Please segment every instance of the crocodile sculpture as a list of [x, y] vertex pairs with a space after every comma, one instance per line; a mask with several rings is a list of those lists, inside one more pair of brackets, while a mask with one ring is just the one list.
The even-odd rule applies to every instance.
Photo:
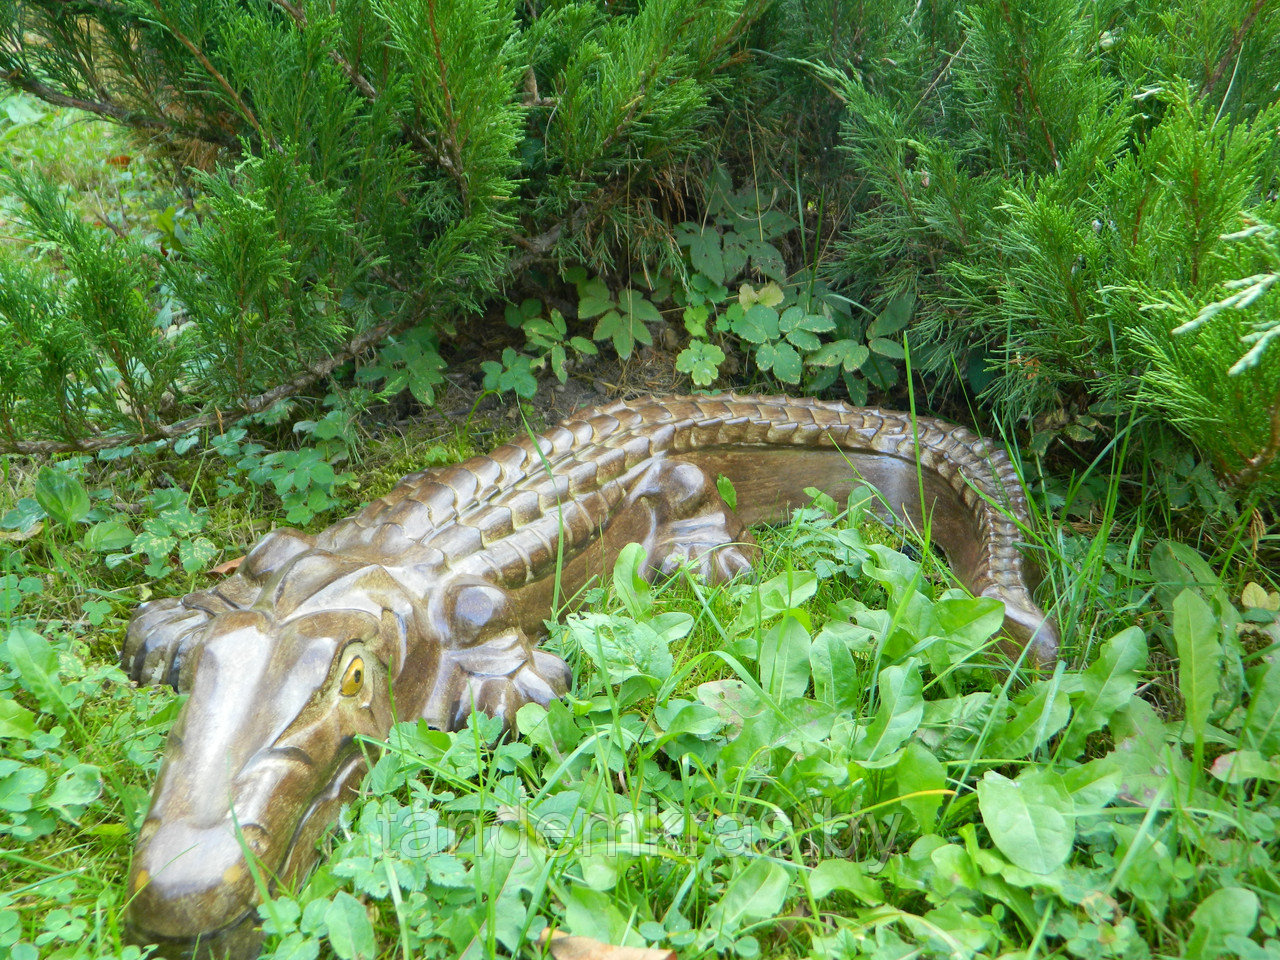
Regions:
[[[130, 624], [122, 656], [125, 669], [140, 683], [166, 683], [191, 694], [172, 731], [131, 867], [129, 921], [134, 937], [178, 954], [253, 956], [257, 897], [253, 869], [286, 882], [300, 877], [316, 858], [316, 843], [360, 779], [366, 761], [357, 737], [384, 739], [394, 719], [422, 718], [438, 728], [457, 729], [476, 708], [510, 721], [524, 702], [544, 703], [567, 690], [571, 675], [562, 660], [532, 644], [555, 603], [606, 571], [627, 542], [644, 545], [649, 576], [669, 575], [686, 562], [715, 582], [749, 571], [755, 548], [747, 524], [785, 517], [812, 486], [841, 498], [859, 480], [875, 487], [895, 515], [928, 528], [969, 590], [1004, 601], [1006, 645], [1043, 664], [1057, 657], [1058, 628], [1033, 602], [1017, 541], [1027, 502], [1006, 453], [968, 430], [931, 419], [810, 399], [725, 395], [624, 401], [580, 413], [538, 438], [521, 440], [456, 466], [411, 474], [380, 500], [315, 536], [278, 528], [255, 546], [235, 573], [211, 589], [143, 604]], [[739, 491], [736, 515], [716, 492], [721, 474]]]

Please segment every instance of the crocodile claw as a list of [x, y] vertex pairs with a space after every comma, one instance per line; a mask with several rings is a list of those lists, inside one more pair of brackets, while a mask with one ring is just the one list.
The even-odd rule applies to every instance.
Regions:
[[143, 685], [166, 683], [178, 689], [186, 653], [212, 617], [208, 611], [186, 605], [181, 599], [165, 598], [144, 603], [129, 625], [121, 658], [122, 667], [132, 680]]
[[567, 692], [571, 683], [571, 672], [563, 659], [546, 651], [535, 649], [513, 669], [503, 674], [474, 671], [468, 668], [464, 660], [478, 661], [479, 657], [449, 658], [447, 662], [452, 674], [437, 684], [437, 691], [448, 698], [452, 705], [448, 710], [430, 709], [426, 711], [429, 720], [435, 715], [440, 726], [448, 730], [462, 729], [472, 712], [478, 710], [501, 720], [505, 731], [514, 730], [516, 712], [527, 703], [546, 704]]

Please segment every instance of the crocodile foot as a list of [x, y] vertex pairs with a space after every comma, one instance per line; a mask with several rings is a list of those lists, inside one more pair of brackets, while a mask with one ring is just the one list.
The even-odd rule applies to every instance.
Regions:
[[645, 573], [649, 578], [674, 576], [682, 567], [690, 568], [712, 583], [724, 582], [751, 570], [758, 551], [754, 538], [721, 497], [711, 476], [696, 465], [677, 459], [657, 461], [632, 492], [633, 507], [648, 508], [652, 525], [645, 543], [647, 558]]
[[143, 685], [164, 683], [180, 689], [182, 666], [203, 629], [212, 618], [212, 612], [199, 607], [186, 605], [185, 598], [165, 598], [144, 603], [129, 623], [121, 659], [122, 667], [132, 680]]
[[428, 721], [445, 730], [456, 730], [465, 726], [468, 716], [477, 710], [502, 720], [505, 732], [514, 729], [516, 712], [527, 703], [545, 704], [569, 691], [571, 672], [561, 657], [532, 647], [520, 631], [513, 631], [509, 634], [461, 651], [451, 651], [444, 654], [434, 694], [426, 712]]
[[568, 691], [572, 679], [569, 668], [560, 657], [536, 648], [521, 627], [511, 593], [480, 578], [460, 577], [435, 595], [427, 613], [437, 636], [449, 639], [441, 644], [434, 679], [420, 713], [432, 726], [450, 731], [463, 727], [472, 711], [479, 710], [502, 720], [505, 730], [514, 729], [515, 715], [521, 706], [533, 702], [544, 704]]

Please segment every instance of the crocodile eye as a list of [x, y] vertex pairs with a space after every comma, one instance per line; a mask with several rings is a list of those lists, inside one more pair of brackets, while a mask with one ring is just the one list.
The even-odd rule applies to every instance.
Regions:
[[343, 696], [355, 696], [362, 688], [364, 680], [364, 667], [362, 657], [356, 656], [349, 664], [344, 674], [340, 687], [340, 691]]

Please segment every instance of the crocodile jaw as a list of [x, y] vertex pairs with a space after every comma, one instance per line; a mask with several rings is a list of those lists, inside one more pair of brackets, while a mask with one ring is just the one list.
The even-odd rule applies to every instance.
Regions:
[[[136, 941], [167, 945], [168, 952], [183, 956], [255, 956], [257, 908], [261, 892], [304, 876], [315, 859], [315, 839], [329, 825], [365, 767], [358, 737], [384, 740], [392, 722], [386, 652], [403, 644], [399, 621], [359, 610], [305, 617], [283, 625], [256, 611], [234, 611], [216, 619], [204, 644], [189, 699], [171, 733], [146, 822], [139, 835], [130, 874], [128, 924]], [[344, 696], [334, 676], [357, 649], [366, 675], [360, 695]]]

